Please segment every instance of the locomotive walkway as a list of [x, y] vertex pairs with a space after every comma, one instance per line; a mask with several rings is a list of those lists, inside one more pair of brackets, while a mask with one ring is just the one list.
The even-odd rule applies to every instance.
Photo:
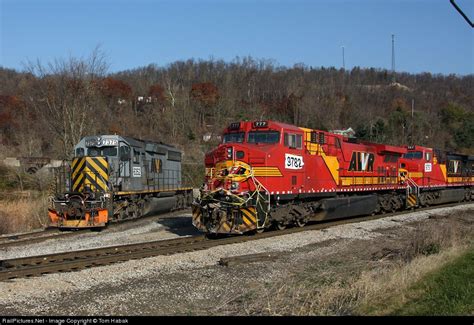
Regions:
[[[318, 230], [344, 224], [373, 220], [413, 212], [408, 210], [402, 212], [331, 221], [277, 231], [270, 231], [250, 236], [246, 235], [213, 239], [209, 239], [204, 235], [141, 243], [86, 250], [11, 259], [0, 261], [0, 281], [16, 278], [27, 277], [60, 272], [77, 271], [83, 269], [136, 259], [162, 255], [169, 255], [207, 249], [215, 246], [232, 244], [273, 237], [309, 230]], [[448, 204], [430, 208], [416, 209], [421, 211], [454, 206], [458, 204]]]

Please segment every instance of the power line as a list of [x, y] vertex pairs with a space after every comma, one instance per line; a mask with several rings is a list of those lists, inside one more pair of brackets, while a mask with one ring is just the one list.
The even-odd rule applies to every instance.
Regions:
[[462, 16], [468, 23], [472, 28], [474, 28], [474, 24], [461, 9], [454, 1], [455, 0], [450, 0], [450, 2], [454, 7]]

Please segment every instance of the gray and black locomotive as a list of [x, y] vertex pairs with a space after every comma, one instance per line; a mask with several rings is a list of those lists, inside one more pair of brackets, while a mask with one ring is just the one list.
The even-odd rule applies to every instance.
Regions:
[[183, 186], [181, 180], [181, 170], [182, 152], [173, 146], [158, 142], [146, 141], [117, 135], [86, 136], [74, 147], [74, 157], [71, 163], [64, 167], [56, 179], [57, 184], [55, 193], [52, 198], [49, 210], [49, 216], [53, 226], [61, 228], [101, 228], [111, 222], [140, 217], [150, 211], [168, 211], [188, 207], [192, 202], [192, 188]]

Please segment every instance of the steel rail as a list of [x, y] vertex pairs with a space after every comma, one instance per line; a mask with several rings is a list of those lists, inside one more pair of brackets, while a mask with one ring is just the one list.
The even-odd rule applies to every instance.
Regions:
[[[34, 276], [51, 273], [73, 271], [91, 267], [106, 265], [119, 262], [161, 255], [170, 255], [180, 253], [202, 250], [218, 246], [239, 243], [285, 235], [304, 231], [319, 230], [345, 224], [355, 223], [397, 216], [412, 213], [413, 209], [400, 212], [335, 220], [282, 230], [265, 232], [251, 236], [236, 236], [217, 239], [209, 239], [204, 235], [132, 244], [60, 253], [11, 259], [0, 261], [0, 281], [15, 278]], [[417, 209], [416, 212], [432, 210], [459, 205], [461, 204], [457, 203]]]
[[[0, 236], [0, 250], [9, 247], [25, 245], [42, 242], [51, 239], [64, 238], [77, 235], [77, 234], [91, 232], [91, 229], [87, 228], [82, 229], [80, 228], [72, 230], [59, 230], [56, 228], [46, 228], [44, 230], [26, 233], [4, 235]], [[191, 212], [188, 208], [186, 209], [176, 210], [159, 214], [150, 215], [139, 218], [133, 218], [116, 221], [111, 222], [107, 227], [100, 229], [106, 231], [109, 229], [113, 229], [144, 220], [155, 218], [158, 220], [164, 220], [172, 218], [181, 213]]]

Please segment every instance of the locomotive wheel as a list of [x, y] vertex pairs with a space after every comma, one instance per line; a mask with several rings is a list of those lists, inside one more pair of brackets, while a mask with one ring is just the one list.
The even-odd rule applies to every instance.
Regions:
[[276, 221], [275, 226], [277, 230], [282, 230], [286, 229], [286, 224], [285, 224], [281, 222], [277, 222]]
[[296, 219], [295, 221], [295, 225], [299, 227], [304, 227], [306, 225], [307, 221], [306, 219], [302, 218], [300, 219]]
[[265, 228], [263, 227], [261, 228], [257, 228], [255, 231], [255, 233], [260, 234], [264, 232], [265, 230]]

